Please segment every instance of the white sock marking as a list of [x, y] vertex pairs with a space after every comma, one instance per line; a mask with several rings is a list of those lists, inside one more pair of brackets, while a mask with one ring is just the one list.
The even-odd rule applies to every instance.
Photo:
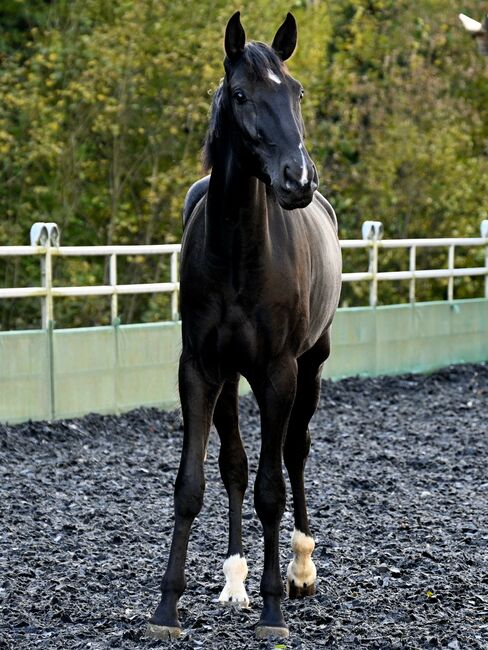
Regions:
[[268, 69], [268, 76], [270, 80], [271, 80], [277, 84], [281, 84], [282, 83], [279, 77], [270, 69]]
[[222, 603], [234, 603], [244, 607], [249, 607], [249, 600], [244, 583], [248, 573], [248, 569], [246, 559], [238, 554], [229, 557], [224, 561], [223, 570], [226, 580], [224, 587], [218, 600]]
[[305, 156], [304, 153], [303, 146], [300, 142], [299, 148], [302, 160], [302, 172], [300, 180], [300, 185], [305, 186], [308, 182], [308, 173]]
[[293, 583], [300, 588], [314, 584], [316, 579], [316, 568], [311, 558], [315, 546], [315, 542], [313, 538], [296, 529], [295, 528], [292, 535], [291, 544], [294, 554], [294, 558], [289, 564], [287, 572], [287, 578], [288, 588]]

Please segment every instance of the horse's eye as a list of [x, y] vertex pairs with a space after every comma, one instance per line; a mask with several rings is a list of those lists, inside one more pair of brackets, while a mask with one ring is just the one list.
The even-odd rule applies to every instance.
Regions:
[[239, 90], [238, 90], [233, 93], [233, 97], [238, 104], [244, 104], [247, 100], [243, 92]]

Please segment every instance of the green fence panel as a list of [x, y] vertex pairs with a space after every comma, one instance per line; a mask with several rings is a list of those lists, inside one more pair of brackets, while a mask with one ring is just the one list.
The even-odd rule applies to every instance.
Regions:
[[55, 330], [53, 337], [55, 389], [55, 414], [57, 418], [74, 417], [88, 412], [109, 413], [119, 413], [142, 405], [169, 408], [178, 403], [176, 376], [180, 347], [181, 330], [179, 323], [157, 323], [153, 324], [87, 328], [68, 330]]
[[32, 418], [37, 419], [48, 419], [52, 417], [50, 364], [49, 333], [43, 330], [0, 333], [0, 422], [22, 422]]
[[54, 330], [53, 338], [54, 390], [55, 414], [57, 418], [75, 417], [91, 412], [112, 413], [117, 411], [116, 388], [116, 352], [114, 327], [95, 327], [66, 330]]
[[454, 302], [419, 303], [412, 305], [396, 305], [373, 308], [339, 309], [332, 326], [332, 349], [331, 356], [324, 369], [324, 377], [336, 379], [353, 375], [376, 376], [374, 375], [430, 371], [454, 363], [488, 361], [488, 299], [479, 299]]
[[[80, 416], [89, 412], [117, 413], [141, 406], [173, 407], [177, 405], [177, 368], [181, 345], [181, 330], [179, 322], [62, 330], [0, 333], [0, 422], [20, 422], [29, 419], [42, 419]], [[324, 376], [333, 379], [355, 375], [367, 376], [429, 371], [452, 363], [488, 361], [488, 299], [473, 300], [338, 310], [332, 329], [332, 354], [324, 369]], [[241, 394], [249, 390], [247, 383], [242, 381]]]
[[121, 412], [141, 405], [168, 408], [175, 406], [178, 402], [177, 374], [178, 362], [181, 349], [181, 328], [179, 323], [159, 323], [155, 324], [122, 326], [116, 328], [117, 356], [117, 411]]
[[376, 366], [376, 323], [375, 310], [370, 308], [355, 308], [338, 310], [332, 325], [331, 338], [331, 355], [324, 367], [324, 376], [330, 378], [338, 378], [356, 375], [365, 375], [373, 371]]

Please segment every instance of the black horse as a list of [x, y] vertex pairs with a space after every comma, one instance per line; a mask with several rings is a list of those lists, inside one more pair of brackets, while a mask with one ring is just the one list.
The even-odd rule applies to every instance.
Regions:
[[294, 51], [297, 37], [295, 20], [290, 13], [276, 34], [271, 48], [259, 42], [246, 43], [238, 12], [228, 22], [225, 37], [225, 77], [215, 96], [204, 156], [211, 175], [199, 181], [187, 194], [181, 264], [181, 309], [183, 346], [179, 369], [179, 385], [184, 425], [183, 449], [175, 489], [175, 523], [168, 566], [162, 581], [162, 599], [149, 623], [149, 634], [161, 638], [177, 637], [181, 631], [176, 605], [185, 587], [184, 569], [191, 525], [202, 506], [204, 490], [204, 459], [212, 419], [221, 441], [219, 463], [229, 502], [229, 545], [224, 567], [226, 582], [219, 600], [245, 605], [249, 603], [244, 583], [247, 573], [241, 535], [241, 509], [247, 482], [247, 460], [238, 425], [238, 381], [241, 374], [248, 379], [260, 408], [262, 435], [260, 459], [255, 484], [255, 507], [264, 531], [264, 568], [261, 583], [263, 610], [256, 630], [259, 637], [289, 635], [281, 610], [283, 590], [279, 564], [279, 527], [285, 505], [285, 486], [282, 468], [283, 456], [292, 486], [294, 508], [293, 559], [288, 568], [288, 592], [291, 598], [314, 594], [316, 572], [311, 556], [314, 546], [309, 527], [305, 500], [303, 475], [310, 444], [308, 425], [317, 405], [322, 365], [329, 355], [329, 330], [340, 294], [341, 258], [335, 214], [329, 203], [317, 191], [317, 172], [304, 146], [300, 103], [303, 87], [289, 75], [283, 63]]

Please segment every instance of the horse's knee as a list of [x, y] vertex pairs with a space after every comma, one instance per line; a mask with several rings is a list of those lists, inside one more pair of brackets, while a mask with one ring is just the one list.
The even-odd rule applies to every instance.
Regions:
[[270, 523], [274, 523], [281, 520], [286, 504], [286, 489], [281, 467], [277, 472], [270, 473], [259, 470], [256, 479], [254, 497], [255, 508], [258, 516], [262, 522]]
[[194, 519], [202, 509], [205, 485], [203, 475], [194, 474], [196, 475], [182, 477], [178, 475], [175, 488], [175, 513], [180, 517], [184, 519]]

